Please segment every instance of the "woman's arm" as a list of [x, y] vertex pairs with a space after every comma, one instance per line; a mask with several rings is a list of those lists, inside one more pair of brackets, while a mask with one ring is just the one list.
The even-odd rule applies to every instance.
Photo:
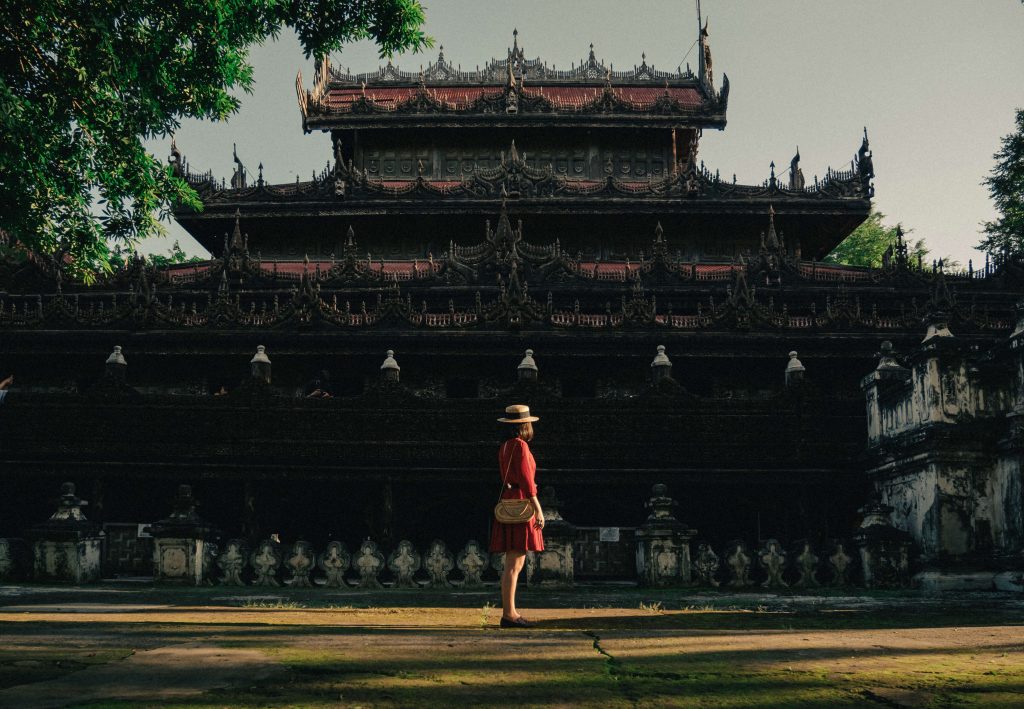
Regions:
[[545, 525], [545, 520], [543, 512], [537, 496], [535, 495], [529, 498], [529, 499], [535, 513], [534, 524], [538, 529], [543, 529]]

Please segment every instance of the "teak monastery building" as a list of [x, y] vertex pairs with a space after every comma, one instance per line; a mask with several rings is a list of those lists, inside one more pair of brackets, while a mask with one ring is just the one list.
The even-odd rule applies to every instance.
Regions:
[[485, 538], [496, 486], [497, 418], [507, 403], [527, 402], [541, 418], [534, 447], [542, 486], [556, 486], [562, 517], [576, 526], [576, 578], [622, 576], [633, 556], [600, 547], [597, 530], [616, 527], [641, 539], [646, 518], [670, 519], [677, 533], [718, 552], [742, 539], [752, 551], [775, 539], [815, 549], [822, 559], [867, 528], [908, 550], [910, 571], [1019, 572], [1024, 538], [1021, 467], [1024, 370], [1016, 304], [1024, 286], [1024, 267], [1013, 255], [956, 273], [909, 258], [904, 241], [894, 243], [880, 269], [837, 266], [821, 260], [870, 214], [875, 168], [867, 134], [850, 136], [854, 160], [820, 177], [804, 177], [798, 155], [759, 184], [745, 185], [699, 158], [702, 132], [725, 129], [731, 85], [714, 74], [706, 29], [696, 70], [661, 71], [645, 62], [621, 72], [590, 55], [567, 71], [527, 57], [516, 35], [506, 54], [473, 71], [460, 71], [444, 54], [417, 73], [391, 65], [357, 76], [323, 62], [311, 82], [296, 81], [303, 130], [331, 133], [329, 166], [306, 181], [272, 185], [239, 158], [229, 182], [196, 172], [175, 146], [171, 165], [200, 193], [203, 211], [178, 210], [175, 217], [213, 256], [207, 261], [156, 268], [138, 259], [92, 288], [70, 283], [43, 259], [22, 257], [0, 264], [0, 373], [15, 372], [19, 384], [0, 409], [0, 536], [16, 537], [51, 514], [60, 482], [75, 481], [89, 521], [106, 527], [108, 573], [142, 572], [153, 564], [135, 526], [165, 518], [180, 483], [191, 484], [204, 524], [252, 544], [276, 532], [284, 542], [373, 539], [385, 546]]

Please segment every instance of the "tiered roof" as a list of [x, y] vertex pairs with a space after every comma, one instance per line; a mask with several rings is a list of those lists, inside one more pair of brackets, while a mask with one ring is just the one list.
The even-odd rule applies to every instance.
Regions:
[[654, 69], [643, 54], [641, 63], [626, 71], [617, 71], [596, 58], [592, 44], [588, 58], [568, 70], [559, 70], [539, 58], [527, 60], [514, 31], [514, 42], [504, 59], [493, 59], [482, 68], [466, 72], [446, 59], [442, 47], [437, 59], [416, 73], [402, 71], [390, 62], [376, 71], [356, 75], [334, 68], [326, 58], [317, 68], [312, 89], [305, 89], [300, 72], [295, 84], [305, 129], [360, 128], [384, 128], [394, 125], [472, 125], [481, 121], [491, 126], [571, 123], [575, 126], [667, 125], [723, 128], [725, 124], [729, 89], [728, 77], [724, 77], [721, 91], [714, 91], [710, 75], [702, 76], [680, 66], [674, 73]]

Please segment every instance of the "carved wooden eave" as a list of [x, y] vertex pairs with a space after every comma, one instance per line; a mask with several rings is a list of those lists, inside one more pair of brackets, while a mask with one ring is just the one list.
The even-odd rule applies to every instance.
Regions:
[[[919, 273], [920, 287], [892, 286], [883, 270], [862, 278], [864, 270], [850, 269], [850, 280], [784, 279], [780, 286], [759, 285], [750, 264], [683, 264], [664, 257], [640, 264], [621, 263], [619, 277], [610, 279], [567, 257], [557, 246], [537, 247], [519, 238], [513, 258], [496, 247], [497, 237], [474, 247], [459, 247], [421, 274], [417, 269], [401, 280], [392, 265], [375, 270], [372, 257], [343, 272], [304, 262], [296, 278], [262, 263], [259, 276], [247, 281], [222, 269], [214, 275], [218, 261], [189, 267], [209, 276], [176, 281], [168, 269], [142, 270], [129, 289], [104, 287], [44, 293], [0, 294], [0, 329], [5, 331], [106, 330], [110, 331], [317, 329], [371, 330], [382, 328], [443, 330], [450, 329], [612, 329], [788, 332], [794, 334], [855, 333], [882, 338], [903, 333], [918, 337], [928, 313], [938, 310], [957, 332], [1004, 338], [1015, 323], [1017, 292], [1004, 290], [997, 276], [978, 278]], [[546, 304], [531, 297], [527, 281], [546, 292]], [[497, 283], [481, 279], [498, 267]], [[663, 270], [651, 266], [663, 260]]]

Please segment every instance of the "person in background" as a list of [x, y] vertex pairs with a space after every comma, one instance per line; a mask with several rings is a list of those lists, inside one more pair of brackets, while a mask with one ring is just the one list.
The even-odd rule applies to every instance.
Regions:
[[306, 398], [331, 398], [333, 395], [333, 390], [331, 385], [329, 372], [326, 370], [322, 370], [306, 385], [304, 393]]

